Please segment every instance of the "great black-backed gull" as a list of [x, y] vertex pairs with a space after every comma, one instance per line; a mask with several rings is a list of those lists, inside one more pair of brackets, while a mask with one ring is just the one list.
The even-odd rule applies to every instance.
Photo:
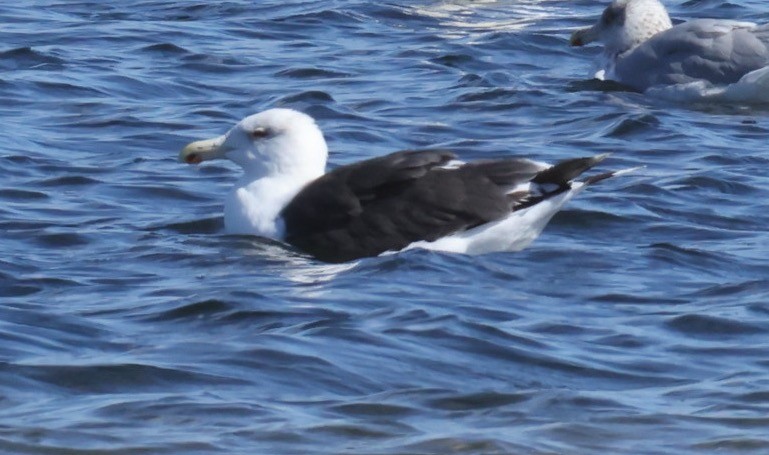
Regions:
[[533, 241], [560, 207], [586, 186], [617, 174], [612, 172], [595, 175], [579, 183], [571, 180], [604, 159], [605, 155], [565, 160], [552, 166], [527, 159], [507, 158], [466, 163], [459, 161], [453, 153], [442, 150], [403, 151], [338, 167], [326, 173], [327, 147], [322, 132], [310, 116], [291, 109], [272, 109], [244, 118], [223, 136], [188, 144], [179, 154], [180, 161], [192, 164], [214, 159], [226, 158], [241, 166], [245, 172], [226, 198], [224, 213], [226, 232], [255, 235], [283, 241], [326, 262], [342, 262], [415, 247], [470, 254], [521, 250]]
[[720, 94], [732, 84], [741, 83], [739, 90], [731, 90], [749, 98], [757, 97], [767, 99], [766, 90], [769, 85], [769, 24], [759, 25], [750, 22], [710, 19], [694, 19], [674, 26], [663, 4], [658, 0], [614, 0], [604, 11], [598, 22], [591, 27], [575, 31], [570, 39], [573, 46], [580, 46], [596, 41], [604, 45], [602, 66], [595, 77], [616, 81], [640, 91], [667, 86], [669, 94], [672, 85], [679, 92], [696, 93], [701, 95]]

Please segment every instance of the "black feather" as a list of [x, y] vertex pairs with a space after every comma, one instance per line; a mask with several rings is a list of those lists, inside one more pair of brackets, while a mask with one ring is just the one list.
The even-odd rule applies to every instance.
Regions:
[[307, 185], [282, 211], [286, 242], [324, 261], [341, 262], [401, 249], [416, 241], [430, 241], [502, 218], [521, 206], [521, 199], [507, 194], [515, 185], [529, 181], [540, 183], [556, 183], [559, 188], [568, 188], [568, 180], [601, 160], [593, 158], [564, 161], [544, 171], [539, 164], [523, 159], [478, 160], [452, 169], [444, 166], [456, 157], [450, 152], [439, 150], [403, 151], [337, 168]]

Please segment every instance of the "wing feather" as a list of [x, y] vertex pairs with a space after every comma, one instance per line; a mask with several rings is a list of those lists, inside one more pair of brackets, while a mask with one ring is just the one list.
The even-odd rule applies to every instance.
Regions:
[[[281, 212], [285, 227], [285, 241], [327, 262], [341, 262], [401, 249], [417, 241], [430, 241], [503, 218], [515, 210], [530, 206], [570, 188], [570, 180], [604, 159], [606, 155], [566, 160], [551, 166], [525, 159], [514, 158], [476, 161], [456, 167], [444, 165], [455, 158], [451, 152], [436, 150], [399, 152], [337, 168], [307, 185]], [[532, 190], [514, 190], [526, 186]]]
[[441, 168], [456, 157], [453, 153], [439, 150], [422, 151], [403, 151], [337, 168], [305, 187], [282, 212], [286, 230], [286, 241], [326, 261], [339, 262], [363, 256], [372, 256], [388, 250], [398, 250], [416, 241], [431, 240], [501, 218], [511, 212], [512, 206], [506, 195], [507, 187], [519, 181], [526, 181], [542, 170], [542, 165], [528, 160], [514, 159], [481, 161], [454, 168]]

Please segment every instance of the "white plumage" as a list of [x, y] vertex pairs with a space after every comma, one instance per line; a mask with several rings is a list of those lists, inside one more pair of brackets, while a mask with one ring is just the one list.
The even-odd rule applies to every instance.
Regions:
[[525, 209], [513, 212], [504, 218], [430, 242], [426, 241], [418, 241], [411, 244], [406, 248], [421, 248], [455, 253], [474, 254], [483, 254], [502, 251], [519, 251], [529, 246], [541, 233], [551, 219], [562, 207], [586, 186], [581, 182], [573, 182], [569, 190]]
[[[180, 153], [180, 160], [193, 164], [212, 159], [229, 159], [243, 168], [243, 174], [225, 199], [224, 217], [226, 232], [261, 236], [287, 242], [324, 260], [338, 262], [413, 247], [472, 254], [520, 250], [531, 243], [560, 208], [587, 185], [569, 180], [602, 160], [604, 156], [567, 160], [553, 167], [544, 163], [514, 158], [467, 163], [455, 159], [453, 154], [443, 151], [417, 151], [401, 152], [340, 167], [325, 175], [327, 147], [321, 131], [311, 117], [291, 109], [271, 109], [245, 118], [222, 136], [189, 144]], [[590, 183], [615, 175], [607, 173], [586, 180]]]
[[191, 143], [182, 152], [183, 160], [195, 164], [203, 160], [226, 158], [243, 168], [243, 173], [225, 199], [224, 215], [225, 227], [228, 233], [254, 235], [281, 240], [283, 236], [283, 228], [279, 214], [292, 198], [309, 182], [324, 174], [328, 151], [323, 135], [311, 117], [290, 109], [272, 109], [244, 118], [224, 135], [215, 138]]

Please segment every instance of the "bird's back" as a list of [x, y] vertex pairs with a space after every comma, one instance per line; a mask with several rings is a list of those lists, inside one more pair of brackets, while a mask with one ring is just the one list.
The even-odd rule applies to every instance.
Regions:
[[337, 168], [304, 188], [282, 212], [286, 232], [285, 241], [326, 261], [339, 262], [366, 256], [373, 256], [389, 250], [399, 250], [416, 241], [430, 241], [504, 217], [514, 209], [516, 202], [507, 192], [512, 186], [529, 180], [542, 170], [542, 165], [528, 160], [514, 159], [484, 161], [456, 166], [446, 166], [455, 157], [447, 152], [434, 151], [398, 152], [398, 153]]
[[656, 35], [637, 47], [618, 58], [614, 70], [617, 79], [624, 84], [639, 90], [644, 90], [652, 86], [690, 83], [701, 80], [713, 84], [730, 84], [736, 82], [746, 74], [769, 64], [769, 27], [743, 22], [709, 19], [697, 19], [677, 25]]

